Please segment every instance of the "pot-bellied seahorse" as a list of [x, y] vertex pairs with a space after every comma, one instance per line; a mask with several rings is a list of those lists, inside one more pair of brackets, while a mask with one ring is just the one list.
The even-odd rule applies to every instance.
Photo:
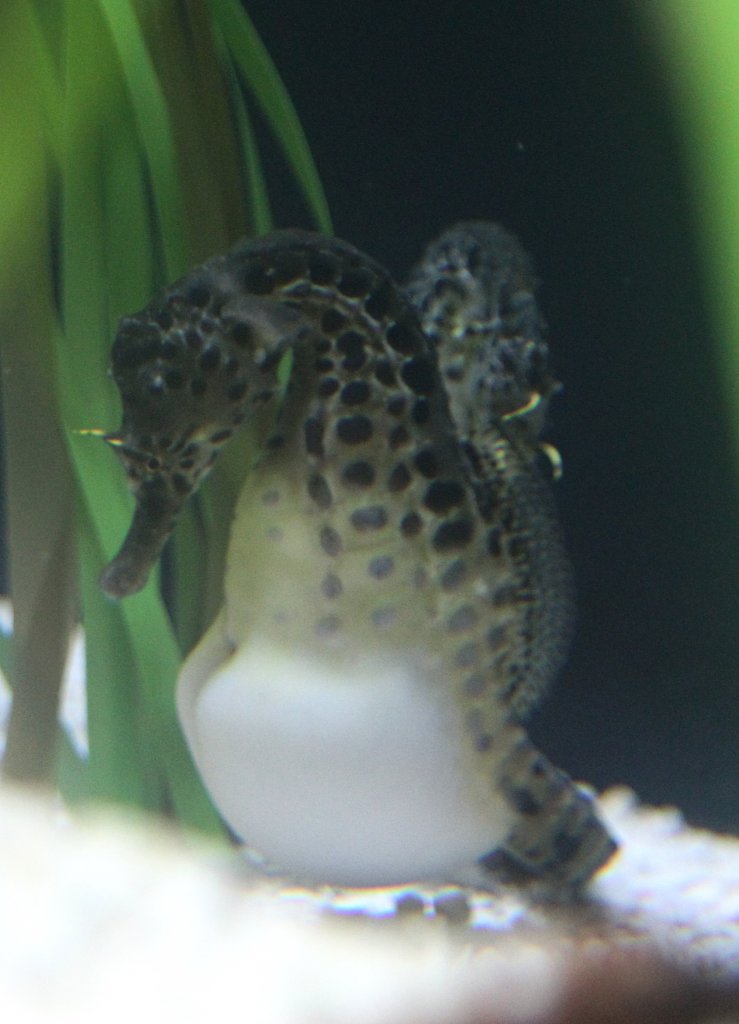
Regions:
[[[467, 863], [513, 867], [562, 889], [579, 887], [615, 850], [588, 796], [531, 745], [522, 722], [561, 665], [570, 632], [570, 577], [540, 456], [539, 432], [554, 389], [528, 260], [515, 239], [495, 224], [457, 224], [432, 245], [402, 290], [382, 267], [347, 243], [307, 232], [285, 231], [241, 243], [168, 287], [142, 312], [122, 320], [113, 349], [113, 374], [123, 400], [123, 424], [112, 440], [132, 482], [137, 508], [123, 547], [100, 579], [105, 592], [120, 598], [143, 586], [182, 505], [209, 470], [219, 450], [244, 421], [262, 424], [261, 454], [237, 502], [227, 560], [222, 611], [185, 663], [178, 685], [178, 710], [193, 756], [216, 806], [237, 836], [292, 874], [335, 884], [375, 885], [441, 876]], [[283, 358], [293, 360], [286, 390], [277, 381]]]

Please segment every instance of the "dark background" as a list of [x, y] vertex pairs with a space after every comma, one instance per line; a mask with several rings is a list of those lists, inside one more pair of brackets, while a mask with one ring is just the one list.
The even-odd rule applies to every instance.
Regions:
[[[517, 233], [535, 257], [556, 371], [565, 384], [549, 434], [564, 456], [565, 476], [556, 489], [579, 591], [579, 622], [573, 653], [562, 679], [531, 725], [536, 740], [556, 763], [597, 786], [625, 781], [650, 803], [678, 803], [693, 823], [739, 830], [737, 727], [739, 723], [739, 531], [734, 478], [696, 246], [694, 217], [665, 72], [626, 4], [602, 0], [507, 0], [432, 5], [403, 0], [358, 3], [345, 0], [248, 0], [247, 6], [298, 109], [331, 205], [335, 231], [402, 276], [432, 235], [458, 218], [497, 218]], [[268, 172], [277, 178], [275, 213], [278, 226], [309, 223], [289, 178], [268, 146]]]

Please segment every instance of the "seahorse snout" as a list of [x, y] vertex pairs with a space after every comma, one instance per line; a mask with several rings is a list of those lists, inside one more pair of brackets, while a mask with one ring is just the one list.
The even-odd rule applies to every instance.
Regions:
[[99, 582], [101, 588], [110, 598], [119, 599], [137, 593], [145, 586], [152, 568], [161, 554], [162, 549], [172, 530], [178, 514], [186, 496], [176, 495], [168, 488], [164, 477], [160, 476], [141, 483], [136, 494], [137, 502], [131, 526], [117, 555], [102, 571]]

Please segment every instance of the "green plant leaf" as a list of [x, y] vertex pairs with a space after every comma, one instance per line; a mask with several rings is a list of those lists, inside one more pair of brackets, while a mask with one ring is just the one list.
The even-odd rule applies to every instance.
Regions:
[[698, 215], [695, 219], [705, 270], [706, 288], [718, 326], [716, 339], [725, 406], [730, 418], [735, 445], [734, 457], [739, 467], [739, 260], [739, 66], [739, 7], [734, 0], [713, 0], [701, 4], [687, 0], [650, 0], [634, 5], [635, 12], [645, 23], [668, 70], [668, 86], [672, 90], [677, 124], [682, 133], [686, 163]]
[[332, 233], [331, 221], [326, 198], [303, 131], [291, 100], [266, 49], [247, 15], [236, 0], [206, 0], [236, 66], [243, 77], [281, 146], [297, 180], [300, 184], [317, 226], [326, 233]]
[[[325, 201], [295, 112], [263, 47], [236, 3], [199, 0], [66, 0], [53, 6], [32, 0], [9, 0], [0, 13], [0, 100], [6, 113], [0, 150], [0, 244], [9, 256], [0, 267], [0, 314], [11, 557], [17, 629], [12, 641], [0, 636], [0, 662], [12, 668], [16, 690], [8, 749], [38, 748], [33, 757], [51, 760], [57, 739], [56, 700], [74, 608], [79, 604], [86, 634], [90, 761], [81, 764], [64, 738], [58, 746], [58, 781], [70, 798], [97, 796], [173, 812], [184, 821], [212, 830], [221, 828], [193, 768], [174, 716], [174, 689], [181, 649], [155, 579], [143, 592], [117, 605], [104, 598], [97, 585], [98, 572], [117, 550], [129, 525], [133, 502], [116, 456], [93, 435], [118, 425], [121, 405], [108, 372], [110, 346], [118, 317], [144, 306], [152, 293], [200, 259], [226, 247], [247, 229], [263, 232], [271, 226], [268, 196], [241, 81], [247, 82], [298, 176], [315, 217], [328, 230]], [[191, 503], [171, 553], [174, 609], [180, 640], [189, 647], [218, 605], [230, 510], [256, 450], [247, 430], [217, 468], [199, 503]], [[76, 511], [76, 547], [71, 526]]]

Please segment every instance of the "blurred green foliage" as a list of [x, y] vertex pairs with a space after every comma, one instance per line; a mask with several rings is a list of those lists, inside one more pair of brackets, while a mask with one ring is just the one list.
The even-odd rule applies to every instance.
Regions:
[[[174, 717], [173, 689], [182, 652], [199, 636], [217, 606], [227, 518], [250, 452], [248, 434], [219, 467], [184, 521], [171, 561], [174, 584], [168, 614], [155, 583], [122, 604], [111, 603], [98, 591], [97, 576], [124, 536], [133, 505], [120, 467], [110, 450], [85, 429], [113, 429], [121, 419], [118, 397], [108, 371], [110, 346], [118, 317], [142, 307], [156, 290], [244, 234], [268, 231], [272, 220], [249, 109], [255, 105], [279, 144], [316, 226], [330, 232], [326, 202], [297, 117], [266, 51], [237, 0], [7, 0], [0, 13], [0, 341], [11, 591], [15, 617], [13, 641], [4, 652], [14, 692], [5, 761], [7, 776], [58, 782], [67, 798], [98, 797], [172, 813], [191, 825], [217, 829], [217, 821], [195, 775]], [[80, 619], [86, 634], [89, 759], [82, 763], [60, 737], [56, 720], [59, 686], [72, 624]]]
[[716, 326], [720, 377], [724, 383], [723, 408], [717, 408], [717, 418], [726, 412], [732, 425], [735, 464], [739, 466], [739, 4], [734, 0], [634, 0], [633, 9], [648, 34], [672, 96], [675, 121], [682, 139], [685, 165], [692, 193], [695, 230], [702, 253], [704, 283]]

